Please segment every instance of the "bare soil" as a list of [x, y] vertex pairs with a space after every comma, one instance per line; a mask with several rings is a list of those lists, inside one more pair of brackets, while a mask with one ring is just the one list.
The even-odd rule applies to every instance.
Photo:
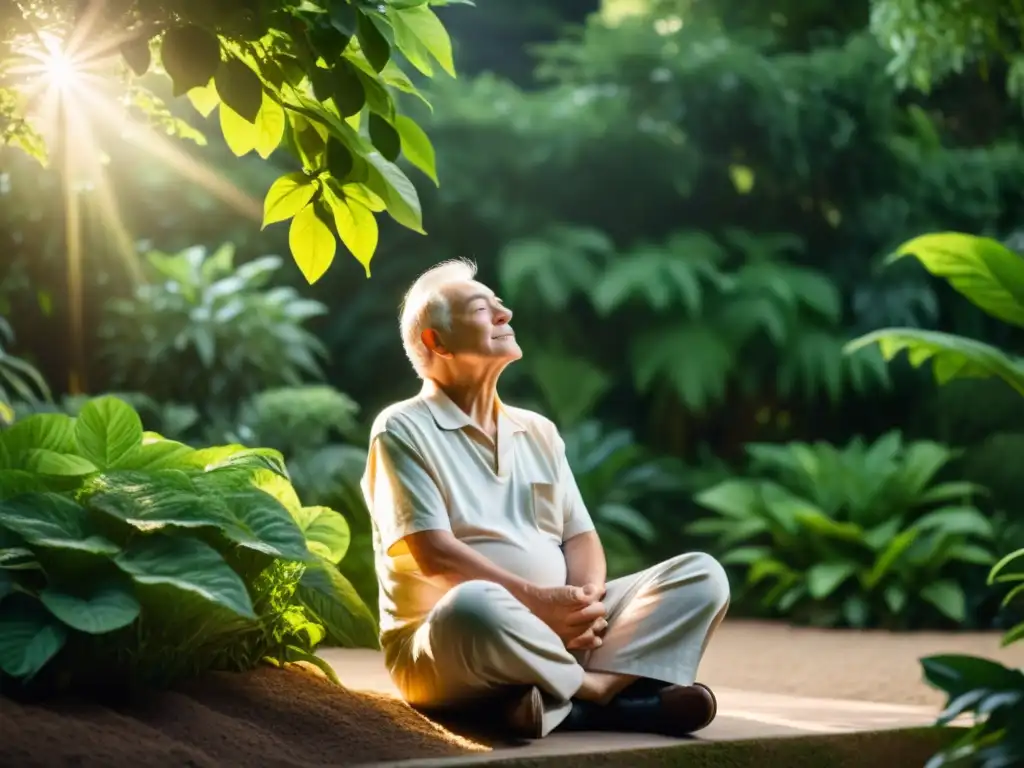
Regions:
[[145, 765], [149, 768], [172, 766], [206, 767], [241, 766], [267, 768], [331, 766], [420, 757], [443, 758], [484, 749], [439, 728], [396, 699], [385, 695], [351, 692], [301, 670], [264, 667], [245, 674], [213, 674], [187, 684], [174, 691], [154, 693], [129, 704], [106, 706], [68, 699], [35, 707], [0, 698], [0, 765], [20, 767]]

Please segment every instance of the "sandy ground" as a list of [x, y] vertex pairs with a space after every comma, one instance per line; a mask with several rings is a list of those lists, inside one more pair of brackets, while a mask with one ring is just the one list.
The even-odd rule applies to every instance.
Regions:
[[838, 631], [788, 627], [783, 624], [725, 620], [711, 642], [700, 670], [700, 679], [710, 685], [754, 691], [820, 698], [848, 699], [905, 704], [942, 705], [946, 698], [923, 681], [919, 658], [937, 654], [967, 654], [991, 658], [1010, 667], [1024, 667], [1024, 643], [1000, 649], [1000, 633], [893, 633], [877, 631]]
[[[481, 751], [486, 747], [437, 726], [388, 694], [389, 682], [380, 653], [365, 651], [326, 651], [325, 658], [335, 655], [342, 663], [337, 668], [348, 689], [336, 687], [305, 671], [262, 668], [242, 675], [216, 674], [130, 702], [101, 704], [66, 699], [35, 707], [0, 698], [0, 766], [107, 766], [137, 763], [152, 768], [164, 766], [254, 766], [307, 768], [415, 758], [444, 758]], [[998, 649], [998, 634], [893, 634], [877, 632], [836, 632], [789, 628], [779, 625], [727, 620], [711, 643], [699, 676], [706, 683], [726, 689], [832, 699], [855, 699], [896, 704], [940, 705], [944, 698], [921, 681], [919, 656], [937, 653], [968, 653], [992, 657], [1014, 666], [1024, 666], [1024, 647]], [[739, 738], [731, 732], [718, 738]]]

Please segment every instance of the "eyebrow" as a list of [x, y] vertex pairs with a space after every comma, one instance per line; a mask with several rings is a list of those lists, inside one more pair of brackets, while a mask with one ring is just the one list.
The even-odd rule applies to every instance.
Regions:
[[494, 296], [482, 293], [477, 293], [465, 298], [463, 306], [467, 306], [471, 305], [474, 301], [481, 300], [489, 300], [494, 298], [500, 303], [501, 300]]

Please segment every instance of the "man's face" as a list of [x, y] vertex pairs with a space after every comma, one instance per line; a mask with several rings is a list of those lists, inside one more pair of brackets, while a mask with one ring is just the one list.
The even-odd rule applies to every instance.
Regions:
[[440, 341], [443, 348], [455, 358], [511, 362], [523, 357], [510, 323], [512, 313], [488, 287], [476, 281], [466, 281], [452, 284], [446, 288], [451, 314], [451, 329], [440, 334]]

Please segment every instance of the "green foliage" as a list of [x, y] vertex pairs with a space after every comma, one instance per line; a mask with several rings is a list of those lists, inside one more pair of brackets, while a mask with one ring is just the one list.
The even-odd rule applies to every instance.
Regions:
[[9, 353], [5, 348], [14, 342], [13, 330], [6, 318], [0, 317], [0, 425], [12, 421], [14, 414], [12, 403], [17, 400], [33, 403], [51, 401], [51, 393], [45, 380], [36, 368], [26, 361]]
[[[951, 286], [988, 315], [1018, 327], [1024, 327], [1024, 262], [1019, 255], [992, 239], [957, 233], [936, 233], [915, 238], [898, 247], [888, 262], [913, 255], [931, 274], [945, 278]], [[942, 385], [955, 378], [979, 378], [998, 377], [1024, 395], [1024, 363], [985, 343], [947, 334], [902, 328], [876, 330], [849, 343], [847, 350], [856, 351], [872, 344], [878, 345], [886, 359], [891, 359], [906, 349], [910, 363], [918, 367], [931, 359], [936, 380]]]
[[[1, 44], [0, 131], [2, 142], [20, 148], [45, 163], [48, 151], [36, 115], [26, 111], [24, 94], [37, 84], [21, 76], [26, 62], [47, 54], [40, 46], [40, 32], [56, 37], [66, 56], [81, 67], [106, 68], [102, 75], [121, 76], [136, 108], [157, 125], [169, 114], [161, 99], [131, 78], [162, 71], [172, 80], [174, 97], [186, 96], [205, 118], [216, 112], [226, 143], [236, 156], [255, 152], [265, 160], [284, 145], [301, 165], [301, 171], [284, 175], [267, 194], [267, 208], [277, 222], [291, 219], [289, 238], [294, 258], [310, 284], [320, 278], [333, 260], [338, 238], [369, 271], [377, 240], [377, 213], [385, 211], [402, 226], [423, 233], [421, 208], [417, 190], [397, 162], [400, 154], [436, 183], [433, 150], [425, 133], [397, 108], [401, 92], [427, 102], [402, 67], [406, 61], [426, 77], [434, 76], [436, 66], [454, 78], [452, 45], [446, 29], [430, 6], [448, 4], [436, 1], [363, 3], [352, 0], [281, 0], [254, 8], [245, 3], [177, 4], [167, 9], [138, 1], [104, 6], [98, 17], [83, 6], [58, 2], [11, 6], [0, 13]], [[279, 187], [283, 180], [303, 190], [283, 205]], [[117, 38], [88, 40], [107, 28], [121, 30]], [[115, 68], [109, 60], [119, 49], [124, 65]]]
[[210, 669], [244, 670], [264, 660], [279, 664], [301, 660], [318, 663], [312, 652], [326, 635], [346, 644], [376, 646], [376, 625], [372, 615], [335, 568], [347, 551], [350, 536], [346, 519], [331, 509], [303, 506], [288, 479], [280, 453], [230, 444], [198, 450], [144, 431], [138, 413], [121, 399], [105, 396], [87, 402], [75, 418], [62, 414], [34, 414], [0, 434], [0, 670], [17, 682], [30, 685], [162, 684]]
[[307, 321], [326, 312], [325, 304], [301, 297], [293, 288], [268, 285], [283, 263], [277, 256], [265, 256], [237, 267], [233, 266], [234, 248], [228, 243], [208, 256], [204, 248], [192, 247], [177, 254], [149, 253], [146, 258], [154, 273], [154, 281], [138, 286], [132, 298], [112, 300], [107, 304], [107, 320], [101, 331], [115, 387], [144, 391], [157, 400], [190, 404], [208, 411], [235, 405], [243, 399], [271, 386], [298, 385], [306, 376], [321, 377], [319, 359], [326, 355], [322, 343], [302, 325]]
[[[728, 248], [704, 232], [677, 233], [662, 244], [643, 243], [619, 255], [598, 232], [557, 227], [545, 236], [515, 241], [503, 251], [500, 269], [502, 288], [512, 302], [536, 312], [564, 311], [575, 297], [585, 299], [595, 317], [585, 322], [589, 334], [610, 332], [612, 327], [629, 327], [629, 350], [616, 350], [608, 355], [609, 367], [619, 368], [626, 354], [633, 385], [641, 395], [667, 389], [692, 412], [701, 413], [723, 402], [732, 384], [748, 395], [768, 386], [786, 397], [813, 397], [823, 394], [835, 403], [848, 391], [860, 392], [888, 383], [884, 363], [876, 353], [844, 358], [839, 291], [822, 272], [792, 263], [785, 254], [802, 249], [799, 239], [782, 235], [756, 235], [735, 229], [722, 233]], [[527, 366], [552, 408], [571, 422], [586, 412], [613, 383], [605, 368], [581, 356], [544, 346]]]
[[608, 429], [597, 420], [590, 420], [563, 431], [567, 459], [585, 504], [599, 531], [608, 557], [610, 574], [621, 575], [641, 569], [647, 561], [643, 551], [657, 541], [658, 531], [648, 515], [651, 502], [658, 497], [679, 497], [686, 488], [681, 462], [669, 457], [658, 457], [636, 441], [632, 433], [625, 429]]
[[1000, 3], [987, 0], [969, 0], [953, 3], [942, 0], [871, 0], [871, 28], [880, 42], [891, 50], [893, 57], [889, 67], [901, 85], [909, 85], [926, 92], [952, 75], [964, 72], [967, 66], [978, 66], [985, 75], [1000, 60], [1008, 66], [1007, 86], [1011, 95], [1020, 98], [1024, 93], [1024, 56], [1020, 34], [1024, 21], [1024, 8], [1015, 3]]
[[[968, 763], [979, 768], [1006, 768], [1024, 762], [1024, 744], [1021, 740], [1020, 724], [1024, 721], [1024, 670], [1008, 668], [992, 660], [964, 655], [939, 655], [921, 659], [926, 681], [948, 695], [947, 705], [938, 720], [938, 725], [944, 725], [967, 713], [975, 715], [975, 724], [949, 747], [932, 758], [925, 768], [940, 768]], [[1004, 607], [1024, 595], [1024, 548], [1008, 555], [993, 567], [988, 582], [1014, 585], [1003, 601]], [[1005, 633], [1002, 644], [1006, 646], [1024, 639], [1024, 621]]]
[[718, 515], [689, 525], [691, 533], [713, 536], [724, 564], [738, 566], [745, 572], [747, 589], [761, 596], [761, 605], [772, 614], [828, 626], [844, 624], [860, 628], [881, 625], [894, 628], [966, 621], [966, 600], [960, 577], [966, 568], [992, 564], [995, 559], [992, 549], [993, 525], [970, 501], [983, 490], [966, 482], [936, 483], [936, 478], [957, 453], [930, 440], [905, 443], [898, 432], [891, 432], [870, 445], [857, 438], [840, 450], [826, 443], [748, 444], [752, 477], [729, 479], [699, 494], [696, 501]]

